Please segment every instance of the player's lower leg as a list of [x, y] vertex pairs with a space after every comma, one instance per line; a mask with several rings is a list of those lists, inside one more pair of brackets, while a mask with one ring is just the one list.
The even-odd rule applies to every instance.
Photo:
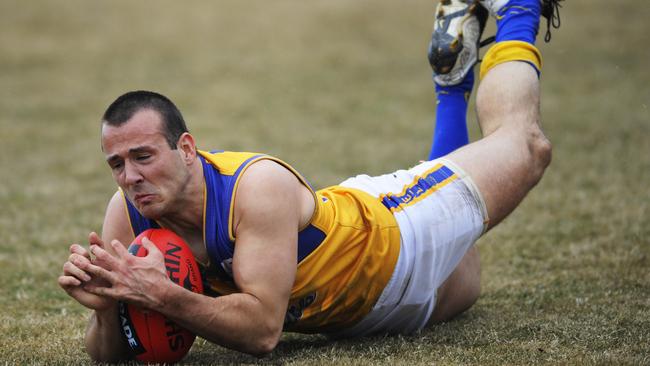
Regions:
[[472, 69], [478, 58], [478, 46], [489, 42], [479, 42], [485, 25], [488, 10], [497, 20], [496, 43], [485, 56], [485, 61], [481, 66], [481, 77], [494, 66], [507, 61], [524, 61], [534, 67], [539, 76], [541, 68], [541, 55], [534, 45], [539, 26], [540, 14], [548, 19], [547, 42], [550, 38], [550, 27], [559, 27], [559, 0], [480, 0], [481, 7], [476, 0], [441, 0], [437, 8], [436, 19], [428, 54], [430, 63], [434, 71], [434, 78], [438, 100], [434, 136], [429, 156], [430, 160], [447, 154], [469, 142], [466, 120], [468, 101], [473, 85]]
[[432, 145], [428, 159], [430, 160], [443, 156], [468, 143], [469, 139], [466, 121], [468, 102], [474, 83], [473, 68], [478, 59], [478, 45], [487, 17], [487, 11], [479, 5], [477, 0], [441, 0], [436, 9], [436, 18], [428, 53], [429, 62], [434, 72], [433, 76], [437, 100], [435, 128]]
[[431, 160], [444, 156], [469, 142], [469, 138], [467, 126], [467, 117], [468, 101], [474, 85], [474, 71], [470, 69], [460, 84], [443, 86], [435, 83], [436, 97], [436, 118], [432, 144], [428, 159]]

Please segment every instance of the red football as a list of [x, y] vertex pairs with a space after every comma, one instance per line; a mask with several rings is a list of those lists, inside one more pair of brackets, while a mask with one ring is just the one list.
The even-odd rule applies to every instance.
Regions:
[[[158, 312], [141, 308], [127, 303], [119, 302], [119, 314], [122, 331], [130, 347], [138, 361], [150, 363], [171, 363], [179, 361], [187, 354], [195, 339], [195, 335], [177, 325]], [[198, 266], [190, 249], [183, 239], [170, 230], [164, 229], [149, 229], [138, 235], [128, 249], [131, 254], [138, 256], [144, 256], [148, 253], [141, 243], [142, 239], [147, 236], [163, 253], [168, 276], [175, 283], [197, 293], [203, 293], [203, 286]]]

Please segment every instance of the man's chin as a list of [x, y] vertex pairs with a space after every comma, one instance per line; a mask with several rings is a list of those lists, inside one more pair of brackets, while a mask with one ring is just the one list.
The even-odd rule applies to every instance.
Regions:
[[140, 207], [138, 207], [138, 211], [146, 218], [152, 220], [158, 220], [162, 215], [162, 211], [158, 209], [153, 205], [151, 204], [147, 204], [149, 205], [144, 205]]

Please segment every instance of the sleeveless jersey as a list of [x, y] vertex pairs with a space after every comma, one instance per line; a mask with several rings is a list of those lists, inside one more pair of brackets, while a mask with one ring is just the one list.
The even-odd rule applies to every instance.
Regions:
[[[205, 181], [203, 238], [210, 260], [209, 266], [201, 270], [206, 295], [213, 296], [227, 295], [238, 291], [232, 276], [232, 260], [237, 241], [233, 229], [234, 200], [239, 180], [248, 167], [260, 160], [271, 160], [283, 166], [294, 174], [311, 192], [316, 203], [313, 215], [309, 223], [299, 231], [297, 258], [298, 267], [285, 318], [284, 330], [308, 333], [324, 333], [340, 331], [357, 323], [372, 309], [392, 275], [400, 251], [400, 235], [396, 220], [390, 210], [382, 204], [380, 200], [360, 190], [338, 186], [329, 187], [315, 192], [301, 175], [285, 162], [267, 155], [237, 152], [211, 152], [199, 151]], [[160, 227], [157, 223], [142, 216], [123, 194], [134, 236], [151, 227]]]

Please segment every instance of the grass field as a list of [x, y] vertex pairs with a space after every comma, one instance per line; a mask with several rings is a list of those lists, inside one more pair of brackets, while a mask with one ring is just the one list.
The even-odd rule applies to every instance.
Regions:
[[[426, 51], [434, 9], [431, 1], [244, 1], [196, 2], [152, 1], [34, 1], [0, 0], [0, 309], [0, 364], [83, 364], [91, 362], [81, 347], [87, 311], [70, 299], [55, 284], [71, 242], [84, 242], [89, 230], [100, 230], [105, 204], [115, 188], [99, 148], [99, 117], [110, 101], [128, 89], [153, 89], [177, 101], [201, 147], [268, 152], [293, 164], [319, 188], [361, 172], [376, 174], [411, 165], [427, 155], [433, 128], [434, 102]], [[542, 182], [509, 219], [479, 241], [483, 267], [482, 296], [473, 308], [458, 319], [414, 336], [330, 342], [318, 336], [286, 335], [271, 357], [256, 359], [197, 340], [186, 362], [190, 364], [270, 363], [277, 364], [650, 364], [650, 82], [648, 46], [650, 7], [637, 0], [567, 0], [562, 13], [562, 29], [554, 31], [552, 44], [540, 46], [546, 59], [542, 80], [542, 111], [545, 131], [555, 146], [553, 162]], [[472, 136], [479, 135], [472, 116]]]

